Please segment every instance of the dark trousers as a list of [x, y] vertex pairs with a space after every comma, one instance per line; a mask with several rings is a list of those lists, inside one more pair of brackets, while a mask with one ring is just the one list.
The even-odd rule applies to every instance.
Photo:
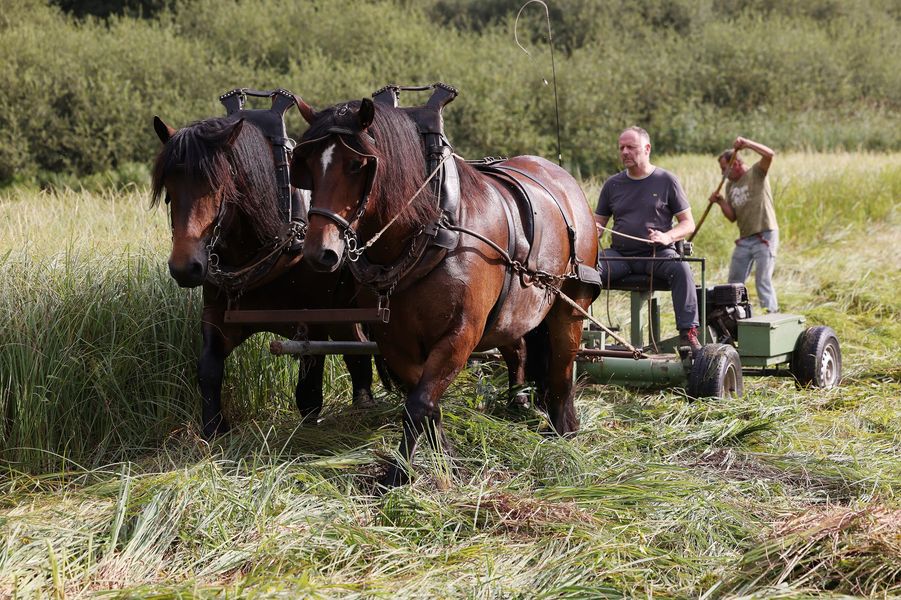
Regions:
[[[656, 278], [666, 281], [671, 288], [672, 300], [676, 317], [677, 328], [681, 331], [699, 325], [696, 287], [688, 262], [678, 261], [669, 261], [659, 262], [639, 260], [634, 261], [624, 260], [612, 260], [606, 261], [604, 257], [622, 257], [617, 251], [607, 248], [600, 251], [599, 258], [599, 271], [603, 288], [608, 285], [608, 277], [610, 283], [614, 283], [619, 279], [629, 274], [648, 274], [652, 272]], [[677, 257], [678, 253], [672, 249], [661, 249], [656, 252], [656, 257]], [[652, 256], [650, 252], [641, 256]]]

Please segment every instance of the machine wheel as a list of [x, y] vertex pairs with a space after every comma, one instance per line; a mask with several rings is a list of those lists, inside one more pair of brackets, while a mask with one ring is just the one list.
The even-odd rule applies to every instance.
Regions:
[[694, 399], [705, 398], [724, 398], [728, 396], [737, 397], [743, 395], [743, 378], [739, 354], [733, 346], [725, 344], [707, 344], [696, 354], [689, 374], [687, 386], [687, 393], [689, 397]]
[[834, 330], [826, 326], [816, 326], [807, 329], [800, 335], [796, 343], [790, 366], [790, 370], [800, 387], [809, 386], [827, 389], [835, 387], [841, 382], [841, 352], [839, 342]]

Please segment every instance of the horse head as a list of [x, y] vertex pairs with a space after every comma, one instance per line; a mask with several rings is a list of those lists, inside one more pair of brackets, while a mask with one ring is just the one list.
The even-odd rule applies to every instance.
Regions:
[[181, 287], [195, 287], [203, 283], [212, 264], [217, 264], [221, 256], [230, 260], [238, 260], [250, 250], [246, 246], [255, 246], [277, 233], [280, 223], [275, 200], [276, 194], [274, 169], [271, 148], [257, 128], [241, 119], [215, 118], [199, 121], [176, 131], [155, 116], [154, 129], [164, 145], [156, 159], [152, 177], [153, 202], [157, 202], [164, 196], [171, 213], [172, 247], [168, 263], [171, 275]]
[[311, 190], [308, 228], [305, 239], [304, 258], [315, 270], [330, 272], [339, 269], [346, 255], [359, 249], [390, 219], [395, 219], [392, 229], [371, 252], [392, 252], [397, 247], [396, 236], [404, 236], [415, 223], [424, 222], [431, 213], [426, 204], [403, 205], [424, 180], [424, 153], [421, 139], [412, 120], [397, 109], [375, 105], [370, 99], [339, 104], [315, 113], [307, 104], [300, 105], [301, 113], [310, 125], [294, 150], [291, 167], [292, 185]]
[[316, 112], [300, 111], [311, 125], [294, 151], [291, 168], [292, 185], [312, 190], [310, 208], [308, 212], [309, 224], [304, 248], [306, 261], [316, 270], [330, 272], [337, 270], [342, 264], [347, 242], [369, 207], [368, 200], [377, 167], [377, 159], [370, 142], [371, 136], [367, 131], [374, 119], [374, 107], [371, 99], [358, 103], [346, 104]]

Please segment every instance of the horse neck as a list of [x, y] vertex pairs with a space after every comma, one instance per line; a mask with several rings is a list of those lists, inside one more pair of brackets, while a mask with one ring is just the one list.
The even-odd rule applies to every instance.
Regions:
[[246, 179], [236, 181], [237, 192], [232, 204], [229, 208], [232, 213], [232, 221], [229, 225], [228, 230], [223, 232], [223, 238], [231, 242], [239, 242], [241, 248], [246, 248], [248, 253], [254, 254], [281, 234], [276, 224], [282, 222], [278, 213], [278, 204], [277, 187], [269, 190], [259, 190], [252, 186], [252, 179], [245, 174]]
[[248, 262], [261, 250], [262, 246], [258, 240], [253, 227], [250, 223], [246, 214], [238, 206], [231, 206], [227, 209], [232, 212], [220, 234], [220, 240], [215, 250], [225, 265], [234, 266], [240, 266]]
[[[400, 204], [395, 200], [391, 204], [397, 207], [388, 211], [384, 217], [380, 216], [381, 211], [374, 211], [373, 217], [361, 223], [358, 233], [360, 244], [365, 244], [375, 236], [379, 235], [378, 239], [367, 252], [367, 256], [374, 262], [380, 264], [390, 264], [400, 259], [404, 253], [409, 251], [409, 245], [411, 240], [422, 231], [424, 224], [400, 220], [391, 221], [396, 211], [405, 211], [410, 198], [405, 196]], [[413, 200], [413, 204], [421, 202], [436, 202], [429, 190], [425, 189]], [[377, 207], [380, 202], [384, 202], [386, 198], [374, 198], [373, 204]]]
[[[220, 232], [220, 255], [227, 265], [238, 266], [249, 261], [274, 239], [278, 232], [264, 233], [263, 236], [273, 238], [260, 240], [257, 234], [259, 227], [258, 220], [267, 216], [265, 206], [251, 203], [269, 203], [275, 208], [278, 198], [254, 189], [245, 182], [235, 180], [236, 194], [226, 209], [227, 213]], [[265, 232], [272, 226], [261, 229]]]

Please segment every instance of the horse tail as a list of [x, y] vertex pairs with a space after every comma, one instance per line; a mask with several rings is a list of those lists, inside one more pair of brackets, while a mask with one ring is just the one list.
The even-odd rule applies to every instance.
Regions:
[[525, 373], [527, 381], [531, 381], [537, 391], [535, 397], [539, 406], [545, 406], [548, 389], [548, 376], [550, 361], [550, 340], [549, 329], [546, 321], [542, 321], [536, 328], [528, 332], [524, 337], [526, 344], [526, 352]]

